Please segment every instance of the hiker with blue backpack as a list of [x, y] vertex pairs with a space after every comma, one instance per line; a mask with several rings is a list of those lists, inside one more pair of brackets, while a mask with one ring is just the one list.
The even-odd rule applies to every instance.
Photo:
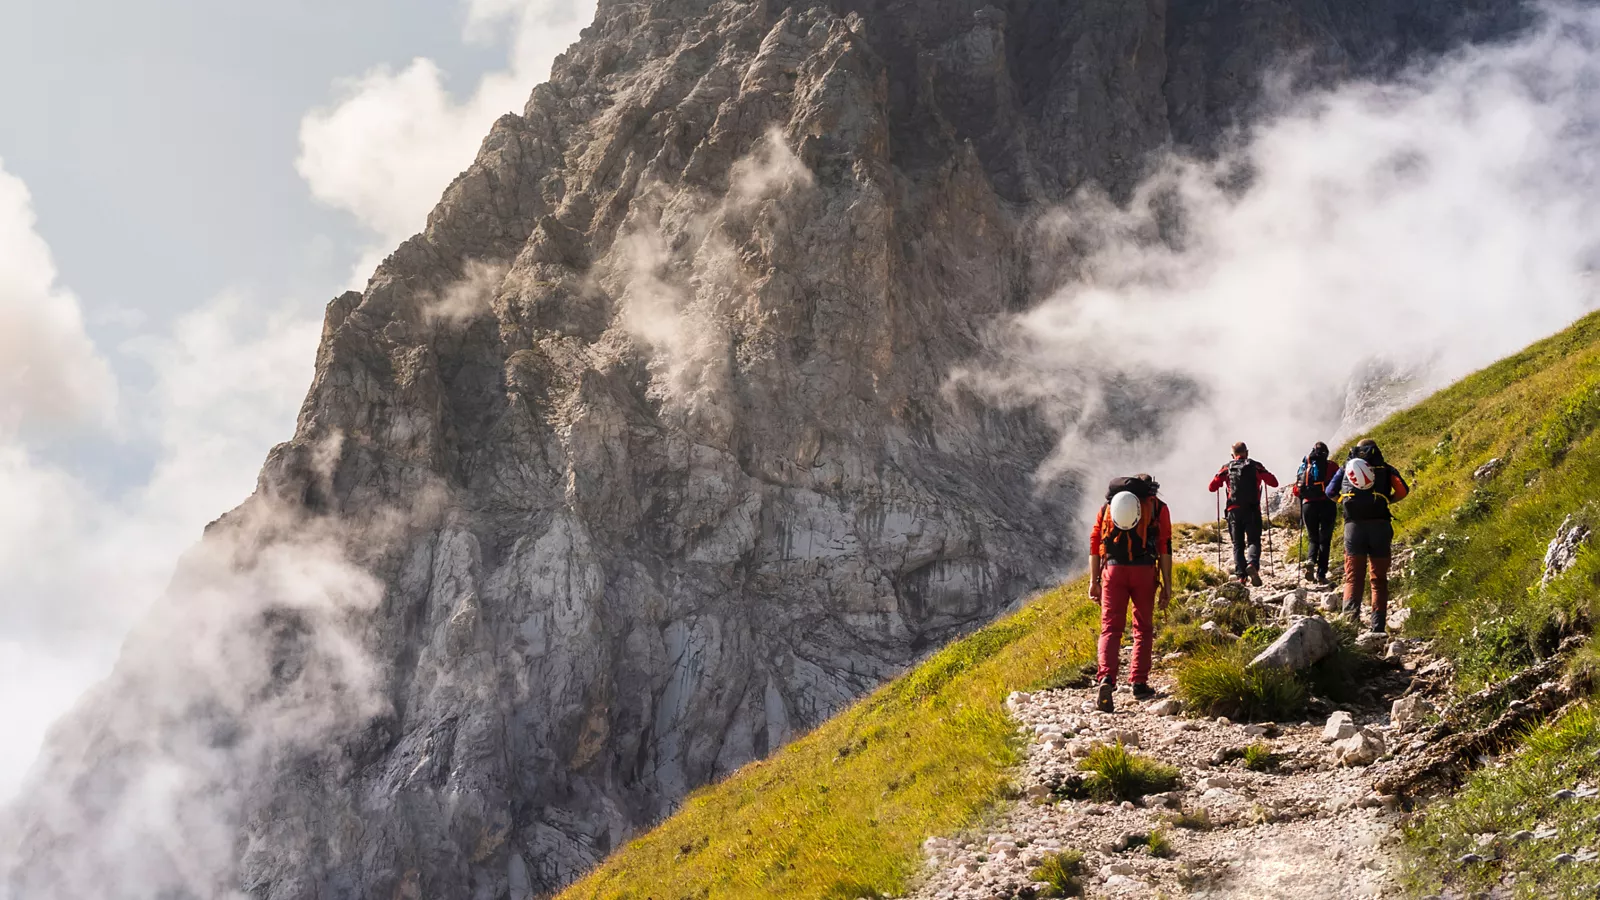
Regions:
[[1341, 468], [1329, 459], [1330, 451], [1325, 443], [1318, 441], [1299, 466], [1292, 494], [1300, 500], [1302, 521], [1308, 541], [1308, 552], [1303, 564], [1306, 580], [1326, 585], [1334, 529], [1337, 520], [1338, 508], [1336, 501], [1328, 496], [1328, 486]]
[[1372, 581], [1371, 610], [1371, 632], [1385, 633], [1389, 593], [1388, 576], [1391, 560], [1393, 532], [1390, 504], [1403, 500], [1409, 493], [1409, 487], [1396, 469], [1386, 463], [1377, 444], [1369, 439], [1356, 444], [1345, 467], [1336, 473], [1326, 489], [1327, 497], [1338, 500], [1345, 519], [1345, 553], [1344, 612], [1357, 622], [1369, 567]]

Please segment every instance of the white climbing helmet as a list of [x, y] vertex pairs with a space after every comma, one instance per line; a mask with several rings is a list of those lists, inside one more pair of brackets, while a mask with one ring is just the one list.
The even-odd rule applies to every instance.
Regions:
[[1131, 530], [1138, 525], [1142, 516], [1142, 504], [1138, 497], [1127, 491], [1116, 494], [1112, 499], [1110, 505], [1112, 521], [1119, 530]]
[[1366, 460], [1358, 458], [1349, 461], [1345, 468], [1345, 479], [1354, 490], [1367, 490], [1373, 487], [1375, 480], [1374, 472]]

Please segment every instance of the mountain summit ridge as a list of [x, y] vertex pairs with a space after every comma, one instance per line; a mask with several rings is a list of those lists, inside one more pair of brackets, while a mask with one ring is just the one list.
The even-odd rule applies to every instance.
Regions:
[[[292, 439], [269, 454], [255, 498], [216, 524], [111, 678], [58, 728], [16, 813], [7, 880], [12, 897], [82, 896], [86, 878], [115, 896], [526, 897], [565, 885], [696, 788], [772, 751], [954, 635], [989, 619], [1078, 561], [1074, 487], [1035, 482], [1056, 434], [1038, 415], [997, 411], [947, 384], [950, 367], [981, 354], [987, 329], [1070, 279], [1074, 257], [1035, 229], [1036, 212], [1086, 187], [1124, 194], [1165, 147], [1208, 147], [1250, 114], [1260, 74], [1289, 57], [1316, 79], [1361, 73], [1519, 25], [1520, 6], [1502, 0], [1218, 3], [738, 2], [607, 2], [520, 115], [502, 116], [418, 235], [399, 246], [365, 288], [330, 303], [313, 381]], [[189, 588], [220, 572], [263, 573], [269, 588], [194, 641], [187, 627], [231, 594]], [[290, 695], [293, 728], [267, 730], [250, 754], [237, 749], [263, 703]], [[159, 828], [127, 825], [153, 771], [165, 772]], [[218, 638], [251, 665], [195, 667]], [[315, 540], [315, 572], [268, 552]], [[200, 864], [172, 848], [206, 843]]]

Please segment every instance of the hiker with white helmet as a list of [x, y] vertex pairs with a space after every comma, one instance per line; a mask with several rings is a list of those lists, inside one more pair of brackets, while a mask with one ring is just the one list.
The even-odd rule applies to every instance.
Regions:
[[1371, 611], [1371, 631], [1385, 633], [1389, 593], [1388, 576], [1391, 559], [1393, 532], [1390, 504], [1404, 499], [1409, 494], [1409, 487], [1396, 469], [1386, 464], [1377, 443], [1369, 439], [1360, 442], [1352, 451], [1345, 467], [1333, 477], [1326, 490], [1328, 497], [1339, 501], [1345, 518], [1345, 553], [1344, 612], [1359, 622], [1361, 601], [1369, 568], [1372, 582]]
[[1148, 684], [1154, 638], [1154, 613], [1159, 588], [1160, 609], [1166, 610], [1172, 599], [1172, 528], [1169, 508], [1158, 497], [1159, 485], [1148, 475], [1113, 479], [1091, 535], [1091, 596], [1100, 604], [1102, 617], [1098, 654], [1098, 690], [1095, 707], [1104, 712], [1114, 711], [1113, 699], [1120, 662], [1120, 650], [1130, 604], [1133, 610], [1133, 649], [1128, 672], [1134, 698], [1142, 701], [1157, 694]]

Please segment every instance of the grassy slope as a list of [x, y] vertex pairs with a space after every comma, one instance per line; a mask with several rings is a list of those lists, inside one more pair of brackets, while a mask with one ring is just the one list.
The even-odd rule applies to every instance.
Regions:
[[671, 819], [628, 845], [560, 897], [672, 900], [683, 898], [855, 898], [902, 889], [920, 859], [920, 842], [929, 835], [950, 833], [972, 822], [1008, 789], [1008, 769], [1021, 758], [1014, 724], [1002, 712], [1006, 694], [1077, 670], [1093, 656], [1098, 609], [1085, 600], [1086, 584], [1078, 582], [1047, 594], [1020, 612], [942, 650], [920, 666], [762, 763], [751, 764], [722, 783], [695, 793]]
[[[1402, 539], [1418, 551], [1400, 583], [1416, 610], [1407, 631], [1432, 637], [1457, 664], [1463, 691], [1488, 683], [1549, 652], [1568, 630], [1587, 630], [1595, 618], [1600, 554], [1582, 553], [1574, 569], [1547, 587], [1541, 585], [1545, 549], [1563, 521], [1572, 514], [1600, 522], [1600, 432], [1600, 316], [1582, 319], [1570, 329], [1468, 378], [1378, 427], [1373, 435], [1413, 482], [1414, 495], [1396, 508]], [[1593, 709], [1584, 706], [1532, 733], [1522, 747], [1510, 748], [1507, 765], [1478, 773], [1459, 793], [1434, 805], [1408, 828], [1405, 880], [1416, 894], [1432, 893], [1446, 884], [1465, 890], [1487, 889], [1512, 870], [1521, 873], [1514, 889], [1520, 897], [1592, 896], [1600, 875], [1594, 864], [1564, 865], [1553, 860], [1560, 852], [1600, 846], [1600, 803], [1552, 800], [1553, 791], [1600, 779], [1600, 738]], [[1544, 825], [1558, 830], [1552, 839], [1487, 848], [1477, 845], [1480, 833], [1510, 834]], [[1464, 866], [1455, 861], [1469, 852], [1503, 860]], [[1495, 475], [1477, 481], [1474, 472], [1493, 459], [1502, 460]]]

